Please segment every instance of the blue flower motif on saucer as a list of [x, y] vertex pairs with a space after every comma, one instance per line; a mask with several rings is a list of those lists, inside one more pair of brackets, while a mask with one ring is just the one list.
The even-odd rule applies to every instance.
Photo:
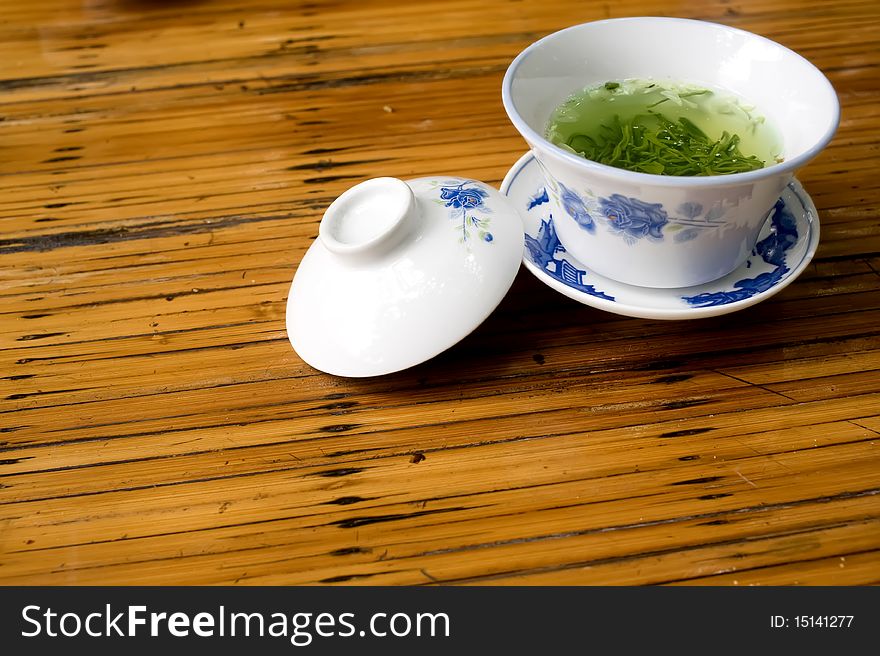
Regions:
[[487, 191], [481, 188], [471, 181], [466, 181], [454, 186], [440, 186], [440, 200], [445, 201], [445, 206], [451, 209], [449, 218], [460, 218], [461, 242], [466, 243], [471, 237], [471, 228], [476, 229], [478, 238], [490, 244], [494, 238], [489, 229], [490, 220], [486, 217], [477, 216], [476, 212], [487, 214], [493, 212], [484, 202], [489, 195]]
[[558, 182], [560, 190], [560, 197], [561, 203], [564, 209], [578, 224], [583, 229], [591, 233], [595, 233], [595, 223], [588, 212], [585, 202], [578, 194], [570, 189], [560, 182]]
[[782, 200], [778, 200], [774, 207], [771, 221], [772, 227], [771, 233], [757, 244], [755, 249], [765, 262], [781, 267], [785, 266], [785, 253], [797, 242], [798, 238], [796, 219], [786, 206]]
[[785, 253], [798, 242], [796, 219], [781, 198], [776, 203], [772, 213], [770, 234], [756, 245], [755, 252], [766, 263], [775, 267], [771, 270], [761, 273], [751, 278], [742, 279], [734, 283], [732, 290], [702, 293], [694, 296], [682, 296], [683, 300], [693, 307], [706, 307], [723, 305], [746, 299], [769, 290], [781, 281], [790, 270], [785, 261]]
[[636, 198], [626, 197], [620, 194], [614, 194], [609, 197], [599, 199], [601, 212], [613, 230], [623, 233], [624, 237], [634, 241], [645, 237], [655, 240], [663, 239], [662, 229], [669, 221], [668, 215], [663, 209], [662, 203], [647, 203]]
[[586, 284], [587, 272], [576, 267], [566, 260], [557, 256], [566, 251], [557, 238], [551, 215], [549, 221], [541, 220], [541, 225], [536, 239], [527, 233], [525, 235], [526, 247], [526, 254], [530, 261], [553, 278], [572, 288], [595, 297], [613, 301], [614, 297], [596, 289], [593, 285]]
[[527, 209], [530, 210], [542, 204], [549, 202], [549, 197], [547, 192], [546, 187], [542, 187], [540, 190], [531, 197], [528, 204]]

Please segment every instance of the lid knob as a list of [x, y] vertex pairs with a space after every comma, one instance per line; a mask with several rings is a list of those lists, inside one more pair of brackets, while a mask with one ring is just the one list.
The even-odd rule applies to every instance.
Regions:
[[404, 181], [390, 177], [381, 177], [367, 180], [350, 188], [332, 202], [323, 216], [319, 229], [319, 237], [328, 250], [339, 255], [360, 255], [384, 251], [396, 245], [407, 232], [407, 227], [417, 215], [418, 211], [412, 190]]

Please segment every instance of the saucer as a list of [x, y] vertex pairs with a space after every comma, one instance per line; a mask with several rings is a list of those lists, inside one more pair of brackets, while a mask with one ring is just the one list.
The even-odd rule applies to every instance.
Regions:
[[522, 218], [525, 231], [526, 249], [522, 262], [536, 277], [555, 290], [583, 304], [625, 316], [653, 319], [678, 320], [716, 316], [736, 311], [766, 300], [793, 282], [809, 263], [814, 255], [819, 242], [819, 221], [815, 204], [796, 179], [789, 184], [769, 214], [752, 255], [737, 269], [716, 281], [692, 287], [667, 289], [639, 287], [617, 282], [594, 272], [567, 253], [558, 240], [549, 208], [549, 200], [540, 168], [531, 153], [527, 153], [507, 172], [500, 191], [510, 199]]

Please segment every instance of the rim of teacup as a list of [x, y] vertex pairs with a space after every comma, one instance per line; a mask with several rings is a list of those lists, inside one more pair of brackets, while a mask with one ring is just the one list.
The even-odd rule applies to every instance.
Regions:
[[[747, 183], [773, 176], [793, 173], [819, 154], [829, 143], [838, 129], [840, 120], [840, 108], [839, 99], [833, 85], [819, 68], [800, 54], [777, 42], [758, 34], [719, 23], [695, 19], [651, 16], [606, 19], [577, 24], [551, 33], [532, 43], [517, 55], [508, 67], [502, 82], [502, 102], [510, 120], [521, 134], [529, 141], [537, 143], [554, 155], [579, 167], [636, 184], [649, 184], [657, 186], [691, 187], [726, 186]], [[826, 131], [808, 148], [790, 159], [748, 172], [706, 176], [670, 176], [630, 171], [589, 160], [567, 151], [554, 144], [528, 124], [519, 113], [513, 101], [511, 87], [518, 68], [533, 52], [564, 33], [602, 24], [649, 21], [672, 23], [692, 23], [739, 34], [766, 43], [801, 61], [816, 72], [832, 102], [832, 118]]]

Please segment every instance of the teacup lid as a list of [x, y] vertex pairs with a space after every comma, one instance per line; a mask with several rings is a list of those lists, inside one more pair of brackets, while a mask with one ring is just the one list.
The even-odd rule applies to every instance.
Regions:
[[523, 256], [524, 234], [521, 219], [506, 197], [490, 186], [474, 180], [452, 177], [433, 177], [403, 181], [393, 178], [374, 178], [348, 189], [328, 207], [320, 224], [318, 237], [303, 257], [292, 282], [287, 305], [287, 333], [293, 348], [305, 362], [326, 373], [352, 377], [381, 375], [408, 368], [433, 357], [460, 341], [487, 318], [511, 287]]

